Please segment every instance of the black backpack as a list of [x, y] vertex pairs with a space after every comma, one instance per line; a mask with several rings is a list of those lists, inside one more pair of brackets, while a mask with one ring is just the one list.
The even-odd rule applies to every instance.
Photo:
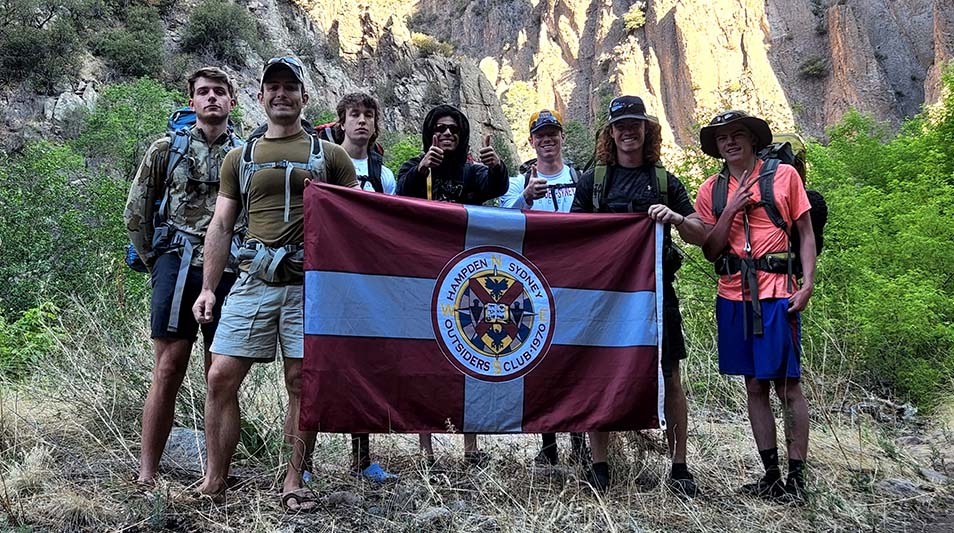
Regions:
[[[797, 169], [804, 182], [804, 147], [800, 150], [793, 148], [792, 142], [783, 141], [770, 144], [759, 152], [758, 157], [764, 161], [758, 178], [761, 200], [758, 205], [764, 208], [771, 221], [789, 235], [789, 251], [796, 254], [800, 248], [800, 235], [792, 228], [788, 228], [775, 203], [774, 190], [774, 176], [779, 164], [789, 164]], [[823, 195], [815, 190], [807, 189], [806, 193], [811, 206], [809, 213], [812, 222], [815, 241], [816, 255], [820, 255], [824, 245], [824, 229], [828, 219], [828, 207]], [[717, 220], [726, 208], [728, 196], [728, 169], [725, 165], [713, 187], [712, 202], [713, 213]], [[800, 278], [802, 274], [800, 261], [795, 260], [792, 265], [794, 274]]]

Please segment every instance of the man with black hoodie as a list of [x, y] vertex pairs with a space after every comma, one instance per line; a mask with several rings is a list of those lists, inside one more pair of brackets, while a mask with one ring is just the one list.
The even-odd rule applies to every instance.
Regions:
[[478, 154], [480, 164], [468, 162], [470, 128], [468, 119], [455, 107], [448, 105], [439, 105], [431, 110], [425, 117], [422, 133], [424, 153], [409, 160], [400, 168], [397, 195], [474, 205], [479, 205], [487, 201], [501, 196], [508, 191], [509, 184], [508, 171], [490, 144], [490, 135], [486, 136]]
[[[508, 171], [491, 145], [491, 135], [486, 135], [478, 154], [480, 164], [468, 161], [470, 127], [468, 119], [461, 111], [451, 105], [439, 105], [429, 111], [424, 120], [422, 135], [424, 153], [409, 160], [400, 168], [397, 190], [397, 195], [478, 206], [507, 192], [509, 185]], [[487, 457], [478, 450], [476, 434], [464, 434], [465, 459], [472, 464], [480, 464]], [[421, 434], [420, 443], [429, 461], [433, 463], [433, 452], [430, 434]]]

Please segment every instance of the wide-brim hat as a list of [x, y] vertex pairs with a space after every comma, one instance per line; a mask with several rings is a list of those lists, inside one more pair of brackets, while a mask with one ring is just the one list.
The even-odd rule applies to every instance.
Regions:
[[716, 131], [720, 128], [738, 122], [745, 126], [753, 135], [756, 139], [755, 151], [757, 152], [772, 142], [772, 132], [767, 122], [740, 110], [728, 110], [715, 115], [709, 123], [700, 130], [700, 144], [704, 153], [716, 158], [721, 158], [715, 138]]

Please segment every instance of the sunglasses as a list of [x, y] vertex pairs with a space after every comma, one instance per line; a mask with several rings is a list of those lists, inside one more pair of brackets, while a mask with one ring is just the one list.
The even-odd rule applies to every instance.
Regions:
[[435, 132], [440, 134], [448, 131], [452, 134], [457, 135], [460, 131], [460, 126], [453, 124], [445, 124], [441, 123], [443, 124], [438, 124], [434, 126]]
[[534, 124], [534, 128], [546, 125], [559, 125], [559, 121], [557, 120], [555, 116], [547, 114], [549, 115], [542, 115], [536, 120]]
[[714, 125], [721, 124], [743, 117], [741, 113], [732, 111], [734, 112], [728, 112], [718, 115], [711, 120], [710, 125]]
[[613, 101], [610, 106], [610, 114], [616, 115], [624, 112], [636, 114], [643, 114], [645, 111], [644, 107], [638, 104], [630, 102], [617, 102]]
[[279, 57], [274, 57], [267, 61], [265, 68], [266, 69], [271, 66], [277, 64], [282, 64], [296, 71], [301, 72], [304, 70], [304, 65], [297, 58], [290, 56], [283, 56]]

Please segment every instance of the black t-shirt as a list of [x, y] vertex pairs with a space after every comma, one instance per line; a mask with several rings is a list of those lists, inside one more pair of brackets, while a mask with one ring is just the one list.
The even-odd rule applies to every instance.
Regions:
[[[645, 213], [651, 205], [660, 203], [655, 165], [645, 165], [637, 168], [631, 168], [619, 166], [608, 166], [604, 183], [605, 193], [600, 201], [600, 212], [622, 212]], [[664, 297], [666, 305], [674, 305], [676, 301], [673, 285], [676, 272], [681, 264], [681, 258], [672, 245], [670, 223], [664, 226]], [[684, 217], [696, 213], [685, 187], [678, 178], [671, 173], [667, 173], [668, 198], [669, 208]], [[591, 169], [582, 176], [577, 186], [571, 212], [594, 212], [593, 193], [595, 169]]]

